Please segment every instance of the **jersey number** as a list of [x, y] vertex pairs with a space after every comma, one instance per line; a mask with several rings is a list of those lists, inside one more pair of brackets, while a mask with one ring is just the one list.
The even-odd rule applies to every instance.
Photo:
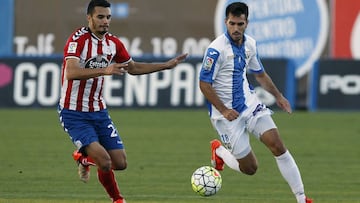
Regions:
[[112, 131], [110, 137], [117, 137], [117, 132], [114, 126], [112, 125], [114, 124], [109, 124], [107, 127], [111, 129], [112, 129]]

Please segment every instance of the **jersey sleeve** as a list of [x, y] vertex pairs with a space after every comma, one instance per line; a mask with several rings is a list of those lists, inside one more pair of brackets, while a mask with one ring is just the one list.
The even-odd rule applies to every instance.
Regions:
[[123, 43], [117, 38], [114, 41], [116, 45], [116, 55], [114, 57], [114, 61], [117, 63], [126, 63], [133, 59], [131, 57], [130, 55], [126, 49]]
[[85, 27], [79, 29], [71, 35], [68, 39], [64, 48], [64, 58], [73, 57], [81, 58], [80, 57], [81, 51], [83, 50], [85, 41], [84, 35], [89, 32], [87, 30]]
[[211, 83], [213, 82], [213, 76], [215, 72], [216, 63], [217, 63], [220, 57], [220, 52], [217, 50], [213, 48], [208, 48], [204, 57], [203, 60], [199, 77], [200, 81]]

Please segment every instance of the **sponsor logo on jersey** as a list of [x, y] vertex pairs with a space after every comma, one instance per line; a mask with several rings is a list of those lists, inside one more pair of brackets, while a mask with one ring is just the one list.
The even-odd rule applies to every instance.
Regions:
[[212, 69], [212, 68], [216, 62], [219, 56], [219, 52], [215, 49], [213, 48], [209, 48], [207, 51], [206, 57], [205, 58], [203, 62], [203, 68], [208, 71]]
[[251, 51], [245, 51], [245, 55], [246, 59], [249, 59]]
[[208, 56], [205, 58], [204, 66], [203, 66], [205, 70], [211, 70], [212, 67], [214, 63], [214, 59]]
[[68, 48], [67, 53], [74, 54], [72, 53], [76, 53], [77, 45], [79, 43], [75, 42], [70, 42]]
[[209, 55], [216, 55], [218, 53], [216, 51], [213, 51], [209, 52]]
[[100, 55], [97, 55], [97, 56], [88, 60], [85, 64], [85, 68], [103, 68], [107, 67], [109, 63], [106, 58]]

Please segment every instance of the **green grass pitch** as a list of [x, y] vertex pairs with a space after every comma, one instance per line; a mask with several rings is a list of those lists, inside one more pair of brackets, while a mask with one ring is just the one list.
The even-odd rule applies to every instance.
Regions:
[[[205, 198], [197, 195], [192, 191], [190, 184], [190, 176], [195, 169], [204, 165], [209, 165], [210, 150], [209, 141], [217, 136], [211, 126], [205, 109], [197, 110], [147, 110], [111, 109], [110, 113], [125, 143], [128, 159], [128, 168], [124, 171], [116, 173], [120, 188], [128, 203], [232, 203], [284, 203], [295, 202], [293, 195], [277, 169], [274, 159], [266, 148], [254, 138], [250, 139], [259, 162], [258, 172], [253, 176], [248, 176], [234, 172], [228, 168], [221, 172], [224, 184], [217, 195]], [[107, 203], [111, 202], [96, 178], [96, 169], [92, 168], [91, 181], [85, 184], [78, 180], [76, 165], [72, 159], [71, 154], [74, 148], [67, 135], [60, 126], [56, 109], [16, 109], [10, 110], [0, 109], [0, 203]], [[302, 173], [307, 195], [314, 199], [316, 203], [360, 203], [360, 112], [319, 112], [315, 113], [303, 112], [295, 112], [290, 115], [280, 112], [275, 112], [274, 117], [283, 139], [295, 158]]]

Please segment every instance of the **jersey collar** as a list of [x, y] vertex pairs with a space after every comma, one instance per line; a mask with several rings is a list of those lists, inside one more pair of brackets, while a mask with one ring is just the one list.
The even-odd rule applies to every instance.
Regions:
[[[233, 45], [238, 46], [233, 40], [228, 32], [225, 32], [225, 35], [228, 39]], [[243, 38], [243, 43], [239, 46], [241, 46], [245, 43], [246, 39], [246, 35], [244, 33]]]

